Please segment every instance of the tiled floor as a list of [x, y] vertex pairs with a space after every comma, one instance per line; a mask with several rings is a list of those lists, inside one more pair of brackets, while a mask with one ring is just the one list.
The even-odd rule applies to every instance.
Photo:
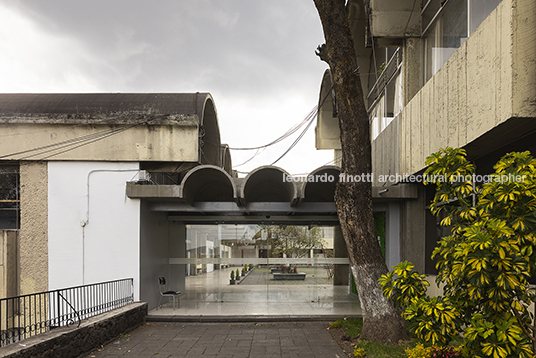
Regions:
[[[150, 311], [149, 315], [214, 316], [223, 316], [272, 315], [276, 316], [285, 315], [295, 316], [328, 315], [360, 315], [361, 311], [358, 298], [350, 293], [348, 286], [335, 286], [325, 279], [325, 269], [309, 269], [307, 279], [303, 281], [274, 282], [269, 275], [256, 268], [241, 284], [229, 285], [229, 278], [230, 268], [196, 276], [187, 277], [185, 293], [180, 297], [180, 308], [173, 311], [171, 302], [167, 303], [160, 309]], [[259, 273], [267, 278], [259, 277]]]
[[318, 358], [341, 358], [347, 356], [337, 344], [321, 322], [292, 323], [288, 322], [282, 322], [265, 324], [249, 323], [238, 323], [228, 324], [159, 322], [146, 324], [135, 330], [126, 334], [84, 357], [89, 358], [152, 357], [229, 358], [297, 358], [301, 357]]

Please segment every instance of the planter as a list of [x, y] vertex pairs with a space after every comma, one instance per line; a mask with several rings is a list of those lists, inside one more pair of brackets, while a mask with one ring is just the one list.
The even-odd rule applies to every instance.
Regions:
[[235, 285], [236, 281], [237, 280], [230, 280], [230, 285]]
[[273, 273], [273, 276], [274, 280], [305, 280], [306, 276], [306, 273]]

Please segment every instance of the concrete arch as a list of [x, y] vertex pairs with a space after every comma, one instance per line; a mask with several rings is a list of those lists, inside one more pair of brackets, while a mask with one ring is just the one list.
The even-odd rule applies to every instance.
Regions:
[[323, 166], [316, 169], [309, 174], [310, 181], [306, 182], [303, 189], [303, 202], [333, 202], [335, 193], [336, 185], [338, 181], [341, 170], [338, 166]]
[[202, 165], [196, 167], [189, 171], [183, 179], [181, 184], [182, 194], [182, 198], [192, 205], [196, 202], [228, 202], [235, 201], [237, 192], [236, 187], [230, 175], [222, 168], [212, 165]]
[[297, 189], [295, 183], [284, 180], [291, 175], [284, 170], [278, 167], [272, 166], [262, 166], [254, 170], [248, 174], [241, 189], [241, 197], [245, 203], [254, 202], [286, 202], [293, 203], [296, 198]]
[[229, 145], [225, 144], [221, 144], [221, 157], [222, 163], [221, 167], [228, 173], [232, 175], [232, 164], [231, 153], [229, 147]]
[[341, 149], [340, 142], [340, 135], [338, 118], [336, 110], [335, 92], [332, 89], [333, 82], [330, 70], [329, 69], [324, 72], [322, 80], [320, 91], [318, 107], [318, 116], [317, 125], [315, 129], [316, 139], [316, 149]]
[[211, 95], [207, 93], [195, 93], [196, 113], [199, 117], [199, 139], [200, 161], [203, 164], [208, 164], [223, 167], [221, 142], [217, 114], [213, 99]]

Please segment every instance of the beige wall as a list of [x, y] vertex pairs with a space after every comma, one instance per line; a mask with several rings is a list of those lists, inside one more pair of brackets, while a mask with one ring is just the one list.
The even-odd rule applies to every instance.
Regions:
[[19, 232], [20, 262], [20, 294], [26, 294], [45, 291], [48, 291], [48, 252], [47, 245], [48, 217], [47, 190], [48, 186], [47, 173], [47, 162], [20, 162], [20, 195], [21, 217], [21, 228]]
[[413, 98], [394, 121], [373, 143], [373, 166], [375, 174], [400, 173], [415, 173], [425, 167], [425, 160], [428, 155], [446, 146], [463, 147], [498, 125], [512, 118], [536, 118], [536, 65], [535, 52], [536, 22], [532, 21], [536, 16], [536, 3], [532, 0], [504, 0], [447, 62], [426, 84]]
[[[187, 120], [185, 124], [177, 125], [142, 125], [128, 129], [108, 137], [52, 157], [46, 160], [119, 161], [184, 161], [197, 162], [199, 157], [198, 148], [198, 133], [197, 122]], [[0, 153], [4, 153], [4, 159], [22, 160], [20, 159], [35, 160], [44, 159], [48, 156], [64, 150], [74, 148], [84, 142], [76, 142], [73, 146], [59, 148], [60, 146], [51, 147], [50, 145], [80, 138], [87, 138], [109, 130], [114, 129], [128, 128], [127, 125], [114, 126], [102, 125], [44, 124], [18, 123], [3, 124], [2, 132], [17, 140], [0, 142]], [[45, 146], [50, 146], [41, 153], [37, 151], [11, 155], [8, 153], [18, 153]], [[58, 148], [55, 152], [47, 150]]]

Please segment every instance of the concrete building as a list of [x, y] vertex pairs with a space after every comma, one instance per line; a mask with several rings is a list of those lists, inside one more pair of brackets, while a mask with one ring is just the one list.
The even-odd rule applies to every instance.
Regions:
[[[308, 225], [338, 226], [338, 221], [333, 200], [335, 181], [323, 182], [288, 181], [289, 173], [274, 166], [259, 167], [241, 179], [233, 175], [228, 147], [221, 144], [217, 115], [213, 99], [209, 94], [0, 94], [0, 171], [0, 283], [2, 298], [130, 277], [134, 279], [134, 299], [149, 302], [149, 308], [155, 308], [159, 298], [157, 278], [164, 275], [176, 287], [187, 294], [187, 276], [248, 265], [287, 264], [288, 258], [274, 258], [260, 251], [269, 247], [255, 246], [252, 229], [256, 225]], [[335, 285], [348, 286], [347, 255], [339, 229], [335, 231], [330, 249], [335, 251]], [[323, 264], [318, 253], [292, 261], [306, 266]], [[338, 176], [339, 168], [332, 166], [315, 169], [313, 176]]]
[[[495, 162], [508, 152], [529, 150], [536, 154], [536, 21], [536, 2], [532, 0], [429, 0], [423, 1], [405, 0], [350, 1], [350, 19], [366, 102], [370, 116], [373, 166], [375, 185], [390, 191], [403, 183], [414, 189], [417, 197], [395, 202], [386, 200], [387, 218], [398, 218], [400, 225], [398, 257], [393, 257], [392, 261], [410, 260], [419, 271], [434, 274], [435, 266], [430, 257], [438, 236], [438, 224], [426, 208], [433, 196], [433, 188], [409, 182], [408, 175], [424, 173], [426, 156], [448, 146], [466, 148], [469, 157], [476, 165], [479, 174], [490, 173]], [[339, 134], [333, 94], [330, 101], [326, 101], [319, 113], [317, 129], [317, 149], [334, 149], [336, 161], [340, 155]], [[321, 100], [330, 92], [331, 78], [328, 70], [324, 75], [320, 91]], [[392, 180], [379, 182], [389, 176]]]
[[127, 277], [134, 277], [136, 299], [139, 299], [143, 247], [152, 247], [152, 236], [144, 231], [142, 202], [125, 196], [126, 183], [130, 181], [147, 182], [149, 170], [155, 183], [178, 183], [188, 170], [199, 165], [210, 165], [230, 174], [230, 155], [225, 145], [221, 145], [215, 106], [211, 96], [205, 93], [187, 94], [0, 94], [0, 173], [1, 191], [0, 224], [3, 254], [0, 261], [3, 297], [31, 293]]

